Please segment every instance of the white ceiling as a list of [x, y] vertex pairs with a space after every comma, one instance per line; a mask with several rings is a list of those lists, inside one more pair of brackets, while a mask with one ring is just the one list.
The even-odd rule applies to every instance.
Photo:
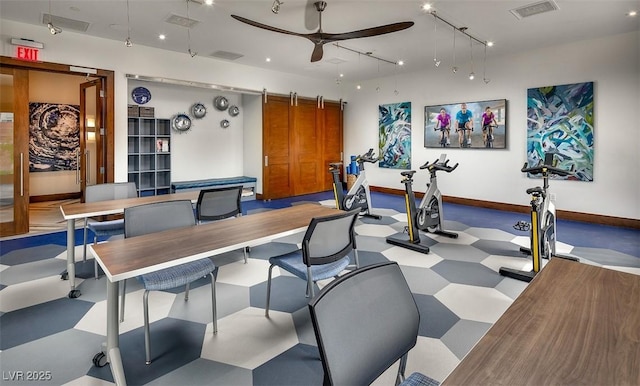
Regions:
[[[315, 32], [319, 26], [313, 0], [284, 0], [279, 13], [275, 15], [271, 10], [273, 0], [215, 0], [213, 7], [198, 3], [205, 0], [192, 0], [189, 4], [189, 17], [199, 22], [190, 29], [164, 21], [172, 15], [187, 17], [187, 0], [129, 0], [130, 35], [134, 45], [130, 50], [135, 50], [138, 44], [188, 54], [188, 30], [191, 49], [201, 57], [209, 57], [218, 50], [244, 55], [233, 62], [335, 81], [342, 72], [347, 80], [356, 81], [418, 70], [433, 66], [434, 53], [442, 62], [440, 68], [450, 69], [453, 65], [454, 29], [421, 9], [422, 1], [384, 0], [328, 0], [322, 19], [323, 33], [340, 33], [404, 21], [413, 21], [416, 25], [406, 30], [376, 37], [348, 40], [340, 43], [345, 47], [393, 62], [403, 60], [406, 64], [401, 67], [327, 44], [322, 61], [310, 63], [313, 44], [304, 38], [267, 31], [244, 24], [229, 17], [234, 14], [271, 26], [301, 33]], [[500, 56], [580, 40], [639, 30], [640, 18], [625, 15], [632, 10], [640, 11], [640, 0], [555, 0], [558, 10], [521, 19], [516, 18], [509, 10], [534, 3], [540, 0], [443, 0], [431, 2], [437, 14], [457, 27], [468, 27], [467, 33], [481, 41], [494, 41], [496, 46], [487, 49], [487, 55]], [[46, 27], [43, 23], [50, 6], [52, 15], [89, 23], [85, 34], [124, 42], [127, 36], [127, 0], [0, 0], [0, 18]], [[476, 75], [483, 76], [484, 45], [456, 32], [456, 65], [468, 73], [472, 54]], [[78, 32], [62, 25], [63, 32], [55, 37], [64, 40], [66, 33]], [[166, 34], [166, 41], [158, 40], [159, 33]]]

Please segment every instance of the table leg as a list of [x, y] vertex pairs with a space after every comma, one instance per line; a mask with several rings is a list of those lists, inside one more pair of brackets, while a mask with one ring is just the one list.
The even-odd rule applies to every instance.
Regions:
[[115, 384], [125, 386], [126, 382], [119, 345], [119, 316], [118, 307], [119, 283], [107, 280], [107, 355], [110, 365]]
[[67, 222], [67, 276], [69, 281], [70, 287], [70, 291], [68, 295], [69, 298], [78, 298], [81, 294], [79, 290], [75, 289], [75, 219], [68, 219]]

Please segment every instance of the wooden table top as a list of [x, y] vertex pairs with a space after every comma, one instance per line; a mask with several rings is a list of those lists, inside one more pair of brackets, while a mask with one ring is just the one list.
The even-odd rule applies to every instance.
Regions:
[[196, 202], [199, 195], [199, 191], [185, 192], [153, 196], [147, 196], [123, 199], [101, 201], [86, 203], [74, 203], [59, 206], [65, 220], [76, 219], [104, 215], [119, 214], [123, 213], [125, 208], [144, 204], [167, 201], [184, 200], [189, 200]]
[[117, 281], [154, 271], [245, 247], [263, 244], [274, 238], [292, 234], [307, 228], [312, 218], [336, 214], [342, 211], [314, 204], [305, 204], [214, 222], [123, 239], [115, 240], [88, 247], [96, 258], [110, 280]]
[[546, 266], [445, 380], [443, 385], [640, 385], [640, 276], [555, 258], [550, 261]]

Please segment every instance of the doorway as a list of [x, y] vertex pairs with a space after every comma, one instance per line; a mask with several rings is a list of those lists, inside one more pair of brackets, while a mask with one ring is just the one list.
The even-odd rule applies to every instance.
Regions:
[[[113, 182], [114, 176], [114, 71], [95, 69], [86, 69], [91, 73], [79, 73], [71, 70], [72, 66], [62, 64], [26, 62], [0, 56], [2, 71], [3, 96], [6, 84], [12, 79], [13, 106], [8, 106], [3, 102], [2, 110], [11, 108], [13, 122], [2, 122], [2, 141], [0, 170], [2, 187], [2, 219], [0, 223], [0, 236], [23, 234], [29, 232], [29, 203], [44, 202], [74, 198], [81, 199], [87, 183]], [[35, 151], [29, 147], [30, 104], [38, 102], [59, 103], [77, 107], [79, 131], [77, 145], [73, 157], [67, 156], [67, 162], [72, 165], [69, 170], [46, 173], [36, 172], [28, 154]], [[43, 79], [54, 79], [65, 86], [47, 91], [51, 82], [47, 80], [45, 86], [37, 84]], [[69, 89], [67, 99], [60, 99], [60, 88]], [[0, 117], [8, 120], [9, 114], [5, 114]], [[7, 143], [10, 131], [12, 143]], [[13, 73], [24, 74], [17, 78]]]

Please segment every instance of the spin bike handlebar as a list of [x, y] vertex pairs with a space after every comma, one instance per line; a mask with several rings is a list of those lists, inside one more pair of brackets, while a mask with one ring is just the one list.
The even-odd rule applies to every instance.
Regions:
[[367, 153], [357, 156], [356, 159], [357, 162], [367, 162], [374, 163], [378, 161], [378, 159], [373, 152], [373, 148], [370, 148]]
[[458, 167], [458, 163], [457, 163], [452, 167], [448, 165], [449, 160], [447, 159], [444, 163], [440, 163], [438, 159], [431, 163], [430, 164], [428, 160], [424, 165], [420, 166], [420, 169], [428, 169], [431, 171], [445, 171], [448, 173], [452, 172], [454, 170]]
[[527, 165], [526, 161], [520, 171], [524, 173], [539, 174], [545, 174], [552, 175], [567, 176], [573, 174], [573, 172], [555, 167], [549, 165], [539, 164], [533, 167], [528, 167], [528, 163]]

